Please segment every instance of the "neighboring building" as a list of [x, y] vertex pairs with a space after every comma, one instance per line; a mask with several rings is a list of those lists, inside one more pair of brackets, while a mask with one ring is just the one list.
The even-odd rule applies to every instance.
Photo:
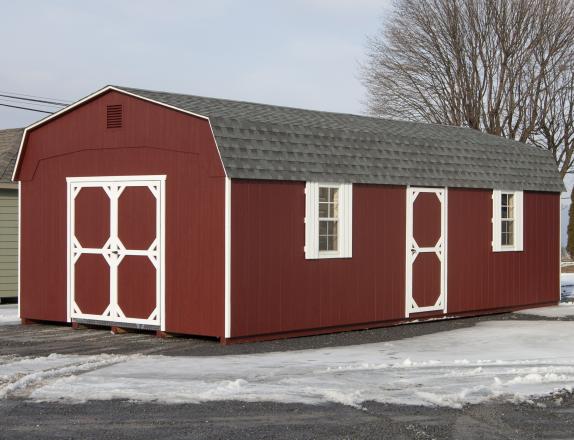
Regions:
[[0, 301], [7, 298], [17, 297], [18, 291], [18, 184], [13, 183], [11, 179], [24, 129], [8, 129], [0, 131]]
[[564, 189], [553, 158], [547, 151], [469, 129], [397, 121], [117, 87], [107, 87], [26, 129], [14, 179], [21, 182], [21, 311], [22, 319], [139, 327], [177, 333], [212, 336], [228, 342], [301, 335], [380, 326], [427, 318], [483, 314], [558, 303], [559, 299], [560, 228], [560, 192]]

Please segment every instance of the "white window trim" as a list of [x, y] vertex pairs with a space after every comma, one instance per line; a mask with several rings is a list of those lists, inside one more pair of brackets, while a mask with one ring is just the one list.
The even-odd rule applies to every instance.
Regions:
[[[494, 252], [523, 251], [523, 191], [493, 190], [492, 198], [493, 202], [492, 207], [493, 211], [492, 220], [492, 235], [493, 233], [492, 247]], [[502, 194], [512, 194], [514, 197], [514, 245], [501, 245], [501, 198]]]
[[[305, 191], [306, 197], [305, 236], [305, 259], [352, 258], [352, 184], [318, 183], [320, 182], [307, 182]], [[319, 187], [327, 187], [339, 189], [339, 198], [338, 251], [319, 251]]]

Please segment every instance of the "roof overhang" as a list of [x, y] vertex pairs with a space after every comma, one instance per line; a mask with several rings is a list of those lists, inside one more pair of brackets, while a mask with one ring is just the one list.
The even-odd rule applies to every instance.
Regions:
[[17, 158], [12, 176], [12, 181], [16, 182], [16, 176], [20, 167], [20, 163], [28, 132], [41, 126], [51, 121], [100, 96], [111, 91], [113, 91], [127, 95], [177, 111], [183, 113], [209, 121], [209, 118], [203, 115], [195, 113], [173, 106], [121, 89], [121, 88], [109, 85], [58, 111], [25, 128], [22, 137], [18, 152]]

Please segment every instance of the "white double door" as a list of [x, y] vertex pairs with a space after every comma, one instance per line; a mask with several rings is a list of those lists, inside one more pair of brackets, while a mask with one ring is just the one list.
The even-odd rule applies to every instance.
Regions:
[[68, 178], [68, 320], [112, 324], [125, 324], [138, 327], [164, 329], [164, 258], [165, 176], [105, 176], [94, 177]]

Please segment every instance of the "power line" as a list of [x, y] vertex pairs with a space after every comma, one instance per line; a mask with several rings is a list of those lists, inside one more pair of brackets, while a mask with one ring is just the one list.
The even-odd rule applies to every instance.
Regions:
[[57, 111], [63, 108], [62, 106], [57, 106], [53, 104], [48, 104], [33, 102], [16, 100], [16, 99], [1, 97], [0, 95], [0, 102], [1, 102], [13, 105], [21, 105], [30, 106], [36, 108], [44, 109], [48, 111]]
[[63, 106], [67, 106], [68, 104], [63, 103], [59, 102], [43, 100], [38, 99], [26, 98], [15, 96], [10, 95], [0, 94], [0, 97], [8, 98], [13, 99], [28, 101], [46, 104], [52, 105]]
[[52, 114], [55, 112], [50, 112], [48, 111], [30, 108], [12, 105], [7, 104], [3, 103], [0, 103], [0, 106], [2, 106], [19, 109], [25, 110], [38, 112], [48, 114]]
[[60, 98], [51, 98], [33, 95], [29, 95], [15, 92], [5, 91], [1, 91], [0, 89], [0, 93], [4, 94], [15, 95], [32, 98], [44, 100], [52, 100], [67, 101], [67, 105], [71, 103], [72, 103], [72, 101], [59, 99]]

